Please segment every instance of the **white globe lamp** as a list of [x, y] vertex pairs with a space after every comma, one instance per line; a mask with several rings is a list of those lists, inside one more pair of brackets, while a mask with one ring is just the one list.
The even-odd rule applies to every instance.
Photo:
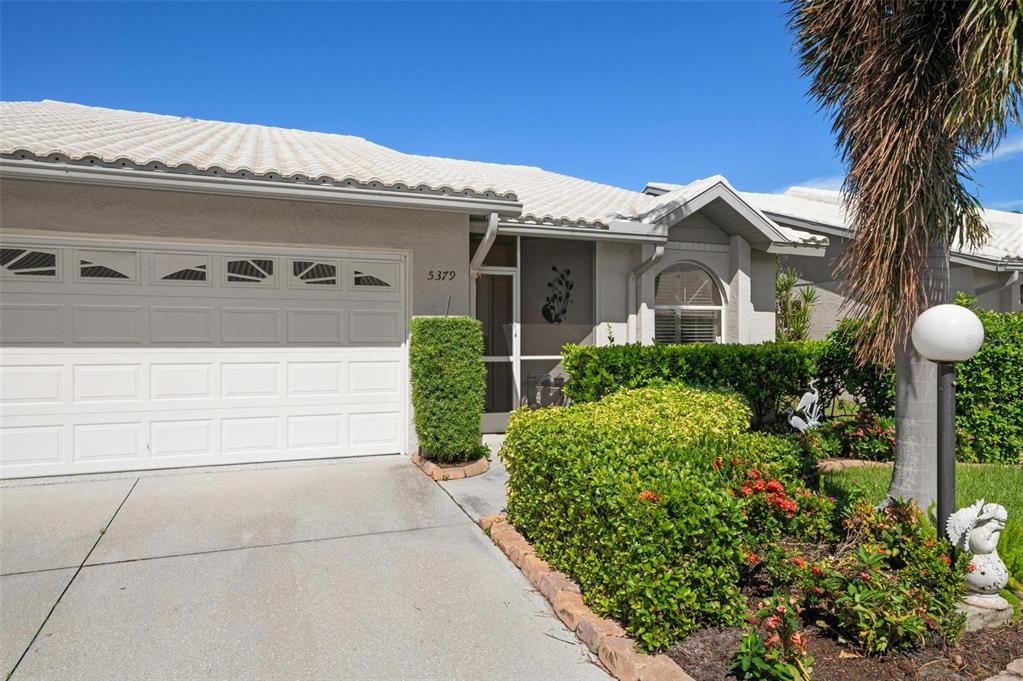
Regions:
[[913, 345], [920, 355], [937, 364], [937, 513], [938, 537], [945, 537], [948, 518], [955, 510], [955, 363], [966, 361], [978, 351], [984, 340], [984, 330], [981, 321], [970, 309], [954, 304], [941, 304], [925, 310], [914, 323], [911, 334]]
[[978, 351], [984, 339], [984, 330], [980, 319], [970, 309], [954, 304], [942, 304], [927, 309], [916, 320], [912, 328], [912, 342], [917, 352], [928, 360], [941, 363], [950, 363], [966, 361]]

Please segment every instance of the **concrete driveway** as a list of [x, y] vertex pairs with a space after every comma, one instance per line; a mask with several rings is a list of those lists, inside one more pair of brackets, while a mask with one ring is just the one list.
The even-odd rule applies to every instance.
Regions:
[[609, 678], [553, 615], [545, 601], [448, 496], [402, 456], [301, 465], [270, 466], [107, 477], [46, 484], [8, 484], [0, 490], [0, 667], [14, 679], [412, 679], [605, 680]]

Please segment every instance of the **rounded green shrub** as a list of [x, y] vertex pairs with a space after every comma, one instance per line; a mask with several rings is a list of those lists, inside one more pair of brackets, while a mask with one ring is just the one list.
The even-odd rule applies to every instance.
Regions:
[[410, 360], [414, 420], [422, 452], [427, 458], [444, 463], [476, 460], [485, 455], [488, 450], [481, 444], [480, 423], [484, 405], [486, 372], [483, 360], [482, 324], [472, 317], [422, 317], [413, 319], [411, 329]]

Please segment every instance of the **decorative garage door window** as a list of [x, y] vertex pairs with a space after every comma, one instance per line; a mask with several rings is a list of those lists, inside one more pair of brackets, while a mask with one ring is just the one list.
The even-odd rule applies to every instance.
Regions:
[[5, 247], [0, 250], [0, 266], [5, 276], [22, 276], [35, 277], [43, 279], [58, 279], [58, 262], [57, 251], [25, 248], [15, 248]]
[[365, 288], [380, 289], [393, 288], [397, 278], [397, 266], [392, 263], [365, 261], [360, 261], [352, 263], [352, 284], [354, 288]]
[[131, 251], [77, 250], [76, 255], [80, 279], [131, 282], [137, 281], [138, 265], [138, 252]]
[[336, 261], [296, 260], [292, 260], [292, 285], [305, 286], [336, 287], [338, 283], [338, 265]]
[[274, 286], [276, 282], [275, 272], [276, 268], [276, 260], [269, 258], [237, 258], [227, 257], [226, 262], [226, 283], [259, 285], [266, 286]]
[[153, 253], [153, 283], [203, 283], [208, 282], [209, 262], [209, 256], [200, 254]]

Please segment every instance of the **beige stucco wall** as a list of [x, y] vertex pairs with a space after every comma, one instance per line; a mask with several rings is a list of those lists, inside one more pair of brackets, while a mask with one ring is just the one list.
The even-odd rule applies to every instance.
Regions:
[[829, 240], [829, 245], [824, 256], [820, 257], [785, 255], [779, 258], [779, 266], [792, 266], [800, 275], [801, 281], [812, 284], [818, 290], [818, 299], [814, 306], [810, 324], [810, 338], [823, 339], [828, 332], [836, 327], [838, 323], [847, 313], [841, 308], [845, 299], [839, 291], [839, 283], [833, 275], [833, 271], [845, 247], [846, 239], [831, 236]]
[[[451, 314], [469, 314], [468, 240], [468, 216], [452, 213], [373, 208], [272, 199], [254, 199], [163, 191], [108, 188], [83, 185], [5, 180], [0, 183], [0, 228], [6, 233], [65, 234], [80, 238], [120, 236], [153, 241], [185, 241], [272, 246], [342, 248], [408, 251], [412, 264], [410, 293], [413, 315], [444, 314], [450, 296]], [[430, 271], [454, 270], [455, 278], [443, 281], [428, 279]]]
[[[0, 180], [0, 228], [3, 236], [20, 235], [139, 240], [158, 242], [198, 242], [245, 245], [401, 251], [407, 253], [411, 264], [408, 294], [413, 316], [444, 314], [450, 302], [450, 314], [469, 314], [468, 238], [469, 216], [451, 213], [361, 207], [272, 199], [254, 199], [163, 191], [107, 188], [84, 185]], [[408, 441], [412, 452], [418, 444], [408, 401]], [[430, 271], [454, 271], [454, 278], [440, 281], [429, 278]]]
[[639, 265], [641, 249], [639, 245], [607, 242], [596, 242], [596, 305], [597, 309], [595, 334], [597, 345], [605, 345], [610, 343], [609, 332], [616, 344], [623, 344], [627, 341], [629, 316], [632, 305], [627, 302], [627, 280], [629, 272]]
[[[801, 281], [814, 286], [818, 291], [819, 296], [811, 318], [810, 332], [811, 338], [824, 338], [829, 331], [835, 328], [840, 320], [853, 313], [843, 307], [846, 299], [840, 292], [839, 283], [833, 273], [837, 263], [848, 243], [847, 239], [828, 235], [829, 244], [824, 258], [788, 255], [779, 258], [780, 265], [793, 267], [800, 273]], [[961, 264], [952, 264], [950, 268], [950, 290], [953, 296], [960, 291], [975, 295], [978, 289], [1005, 282], [1010, 273], [992, 271]], [[1020, 286], [1018, 282], [1011, 286], [977, 296], [979, 304], [984, 308], [999, 311], [1019, 310]]]

